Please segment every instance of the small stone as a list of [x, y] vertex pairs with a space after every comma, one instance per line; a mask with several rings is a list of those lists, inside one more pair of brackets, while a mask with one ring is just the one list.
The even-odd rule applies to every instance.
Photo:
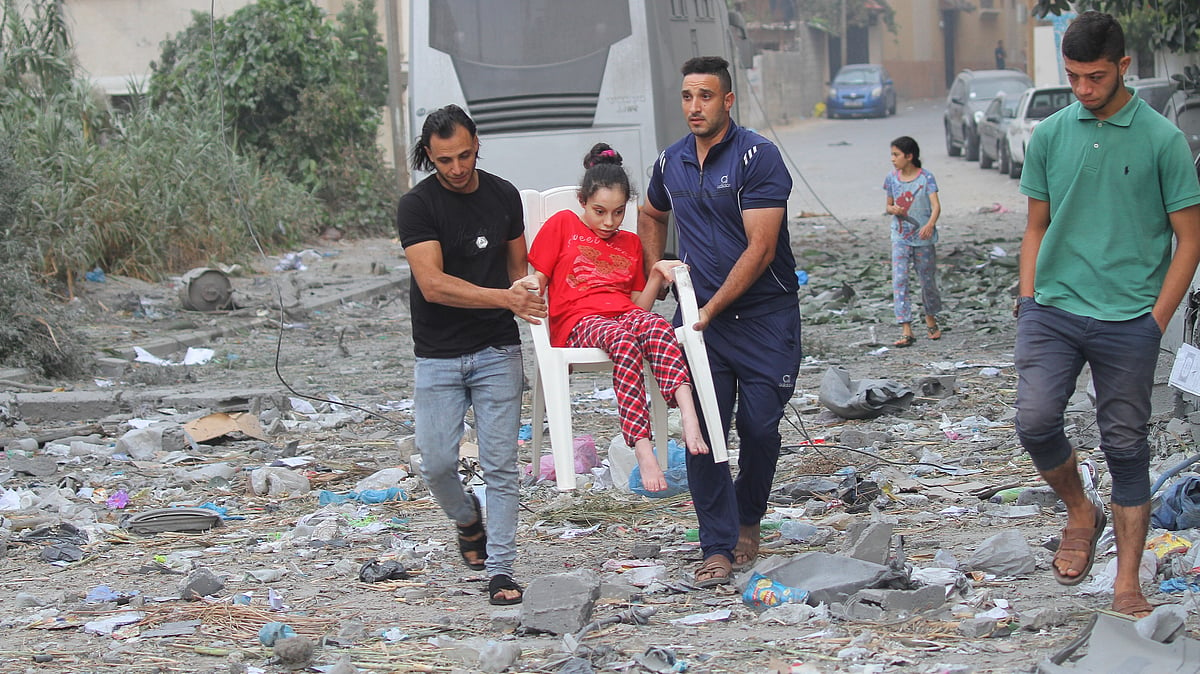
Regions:
[[186, 600], [197, 600], [203, 597], [215, 594], [224, 589], [224, 582], [206, 567], [200, 567], [194, 571], [181, 583], [179, 591], [180, 597]]
[[655, 559], [659, 557], [661, 552], [661, 546], [657, 544], [647, 543], [636, 543], [631, 547], [630, 555], [636, 559]]
[[280, 665], [293, 669], [297, 669], [305, 667], [310, 663], [315, 646], [311, 640], [301, 636], [278, 639], [273, 646], [273, 651]]
[[30, 593], [22, 592], [18, 592], [15, 597], [15, 602], [17, 607], [25, 608], [45, 606], [50, 602]]
[[996, 630], [998, 622], [994, 619], [990, 618], [971, 618], [960, 622], [958, 629], [958, 633], [968, 638], [985, 638], [991, 636]]

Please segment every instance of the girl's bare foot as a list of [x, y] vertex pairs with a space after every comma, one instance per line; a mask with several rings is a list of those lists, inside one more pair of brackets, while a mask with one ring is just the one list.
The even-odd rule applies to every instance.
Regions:
[[680, 411], [684, 443], [688, 451], [693, 455], [707, 454], [710, 450], [704, 440], [700, 423], [692, 396], [692, 389], [690, 385], [684, 384], [679, 387], [674, 396], [677, 405]]
[[683, 438], [685, 446], [690, 453], [694, 455], [706, 454], [710, 451], [704, 439], [698, 417], [692, 412], [691, 414], [685, 413], [681, 409], [681, 415]]
[[649, 438], [642, 438], [636, 441], [634, 449], [640, 472], [642, 484], [644, 489], [651, 492], [663, 491], [667, 489], [667, 482], [664, 474], [653, 451], [653, 446]]

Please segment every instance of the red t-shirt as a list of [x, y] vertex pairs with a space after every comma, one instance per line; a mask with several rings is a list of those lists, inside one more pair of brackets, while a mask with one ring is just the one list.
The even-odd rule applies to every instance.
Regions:
[[621, 230], [606, 240], [593, 233], [573, 211], [563, 210], [550, 217], [537, 234], [528, 257], [529, 263], [538, 271], [549, 277], [548, 302], [551, 345], [564, 347], [571, 331], [580, 319], [588, 315], [617, 316], [635, 307], [630, 294], [644, 289], [646, 283], [640, 239], [634, 233]]

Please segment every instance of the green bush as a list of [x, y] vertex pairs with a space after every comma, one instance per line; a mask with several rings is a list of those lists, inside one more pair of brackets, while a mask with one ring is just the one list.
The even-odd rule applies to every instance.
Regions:
[[93, 142], [86, 134], [62, 121], [68, 116], [44, 116], [28, 124], [15, 147], [17, 159], [34, 178], [29, 201], [34, 205], [13, 228], [13, 234], [33, 244], [43, 270], [63, 280], [98, 266], [110, 273], [152, 280], [202, 264], [248, 262], [259, 249], [294, 245], [316, 226], [315, 202], [304, 190], [226, 150], [216, 112], [168, 110], [161, 111], [142, 108], [118, 120], [119, 124], [106, 131], [104, 143]]
[[324, 225], [333, 224], [365, 236], [390, 232], [393, 184], [376, 142], [386, 95], [386, 65], [376, 26], [374, 0], [347, 3], [336, 24], [327, 21], [323, 11], [310, 0], [261, 0], [215, 21], [208, 14], [194, 13], [190, 27], [162, 43], [161, 60], [151, 66], [150, 96], [156, 108], [192, 107], [200, 100], [220, 100], [240, 152], [258, 157], [266, 168], [281, 173], [311, 191], [325, 207]]

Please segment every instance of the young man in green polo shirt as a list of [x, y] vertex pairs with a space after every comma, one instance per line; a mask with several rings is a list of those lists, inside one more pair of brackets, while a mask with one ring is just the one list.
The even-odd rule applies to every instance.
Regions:
[[1065, 71], [1078, 101], [1040, 123], [1027, 150], [1020, 189], [1028, 198], [1028, 220], [1021, 248], [1015, 360], [1018, 373], [1016, 430], [1037, 469], [1067, 505], [1068, 521], [1051, 569], [1061, 585], [1080, 584], [1091, 570], [1097, 541], [1107, 522], [1103, 506], [1091, 502], [1083, 489], [1073, 449], [1065, 435], [1063, 413], [1085, 361], [1091, 366], [1101, 444], [1112, 480], [1111, 505], [1118, 552], [1113, 610], [1140, 618], [1153, 610], [1141, 592], [1138, 571], [1147, 532], [1150, 508], [1148, 425], [1152, 384], [1162, 333], [1193, 278], [1200, 255], [1200, 189], [1184, 135], [1122, 84], [1131, 59], [1126, 56], [1122, 29], [1111, 15], [1088, 11], [1079, 15], [1062, 37]]

